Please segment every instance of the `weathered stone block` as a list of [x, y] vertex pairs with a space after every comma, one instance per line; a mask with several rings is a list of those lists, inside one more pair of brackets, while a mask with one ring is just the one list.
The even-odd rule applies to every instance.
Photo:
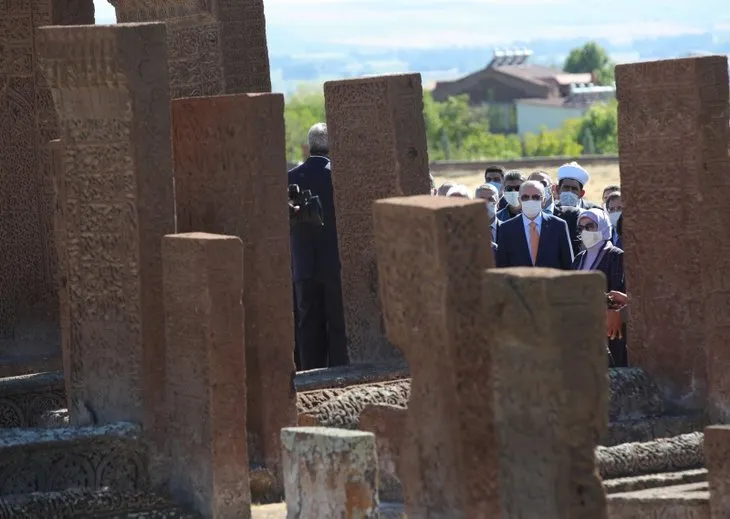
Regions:
[[242, 244], [239, 238], [199, 233], [165, 235], [163, 242], [163, 259], [166, 342], [169, 346], [166, 353], [166, 396], [168, 421], [165, 425], [164, 436], [169, 456], [170, 491], [178, 502], [195, 509], [204, 517], [250, 517], [250, 494], [246, 437], [246, 369], [244, 342]]
[[492, 367], [490, 339], [483, 334], [485, 315], [494, 315], [482, 311], [481, 273], [492, 265], [488, 224], [482, 203], [456, 198], [418, 196], [380, 200], [374, 204], [374, 223], [383, 314], [388, 338], [404, 352], [413, 375], [406, 421], [407, 437], [402, 445], [402, 478], [409, 517], [455, 519], [480, 516], [500, 517], [498, 461], [493, 415]]
[[104, 488], [99, 490], [89, 489], [72, 489], [59, 492], [42, 492], [0, 497], [0, 509], [4, 517], [22, 517], [26, 519], [42, 519], [64, 517], [102, 517], [148, 519], [199, 519], [198, 515], [188, 514], [174, 503], [149, 491], [119, 490]]
[[380, 405], [368, 405], [359, 415], [359, 425], [361, 430], [372, 432], [375, 436], [379, 470], [379, 493], [381, 501], [403, 502], [402, 486], [399, 475], [400, 471], [399, 465], [403, 439], [406, 438], [405, 433], [407, 412], [405, 408], [382, 404]]
[[126, 419], [151, 425], [162, 414], [164, 370], [164, 331], [161, 252], [162, 236], [175, 231], [170, 133], [169, 94], [165, 29], [163, 24], [132, 24], [107, 26], [50, 27], [37, 30], [36, 42], [44, 74], [52, 93], [60, 119], [63, 148], [62, 178], [58, 180], [65, 249], [61, 282], [61, 308], [66, 387], [73, 422], [103, 424]]
[[383, 360], [400, 357], [400, 353], [387, 341], [383, 328], [381, 308], [378, 296], [378, 280], [371, 207], [375, 200], [395, 196], [428, 194], [430, 189], [427, 147], [420, 73], [326, 82], [324, 86], [338, 232], [342, 270], [342, 287], [349, 355], [352, 362]]
[[51, 372], [0, 379], [0, 428], [37, 427], [42, 425], [42, 418], [46, 412], [60, 409], [66, 406], [63, 376], [61, 372]]
[[378, 517], [377, 461], [375, 447], [375, 439], [372, 433], [320, 427], [282, 428], [283, 469], [288, 519], [318, 519], [334, 517], [349, 519], [364, 519]]
[[493, 345], [495, 408], [495, 420], [498, 425], [502, 512], [505, 517], [577, 518], [592, 519], [606, 518], [606, 500], [595, 463], [594, 452], [600, 438], [606, 433], [608, 417], [608, 376], [606, 366], [605, 325], [605, 277], [599, 272], [567, 272], [551, 269], [529, 268], [512, 268], [485, 271], [482, 288], [482, 315], [491, 317], [483, 326]]
[[704, 444], [705, 463], [708, 470], [708, 479], [709, 483], [711, 518], [718, 519], [730, 516], [730, 426], [712, 426], [705, 429]]
[[608, 510], [611, 518], [630, 519], [710, 519], [707, 483], [694, 483], [623, 493], [611, 494], [608, 499]]
[[119, 491], [143, 489], [149, 486], [146, 461], [146, 454], [143, 444], [139, 440], [142, 431], [137, 424], [120, 423], [98, 427], [43, 429], [10, 429], [0, 430], [0, 496], [39, 492], [59, 491], [74, 488], [98, 489], [109, 487]]
[[243, 299], [245, 314], [248, 450], [251, 462], [278, 473], [281, 453], [279, 436], [281, 428], [297, 424], [294, 383], [294, 327], [292, 309], [291, 265], [285, 167], [284, 100], [281, 94], [246, 94], [205, 98], [180, 99], [172, 102], [173, 138], [178, 232], [208, 232], [240, 237], [244, 245], [242, 267], [246, 283]]
[[653, 441], [641, 443], [629, 443], [608, 447], [598, 446], [595, 452], [596, 462], [603, 478], [614, 478], [701, 468], [704, 463], [703, 447], [704, 439], [703, 433], [690, 433], [671, 438], [664, 438]]
[[116, 11], [118, 23], [165, 21], [167, 26], [171, 92], [172, 99], [240, 93], [270, 92], [271, 86], [263, 0], [246, 0], [215, 2], [182, 2], [175, 0], [110, 0]]
[[[727, 375], [728, 350], [725, 346], [730, 318], [725, 310], [730, 293], [727, 243], [716, 239], [717, 229], [725, 225], [723, 211], [730, 196], [728, 143], [730, 139], [727, 56], [702, 57], [618, 65], [616, 69], [620, 161], [624, 201], [626, 206], [622, 239], [626, 245], [626, 270], [632, 298], [630, 328], [632, 364], [646, 369], [660, 384], [670, 398], [683, 405], [700, 409], [708, 408], [714, 420], [730, 420], [730, 379]], [[667, 176], [685, 179], [682, 183], [655, 188]], [[661, 264], [661, 276], [649, 269]]]

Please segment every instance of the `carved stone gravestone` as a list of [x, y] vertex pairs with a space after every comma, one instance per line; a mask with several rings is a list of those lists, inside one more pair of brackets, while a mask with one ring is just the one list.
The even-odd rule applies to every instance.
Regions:
[[399, 357], [400, 353], [390, 344], [385, 336], [379, 299], [372, 216], [372, 205], [375, 200], [395, 196], [428, 194], [430, 188], [426, 134], [423, 116], [423, 98], [420, 73], [326, 82], [324, 86], [340, 255], [342, 268], [342, 292], [350, 360], [354, 362], [382, 361]]
[[61, 289], [64, 293], [61, 309], [66, 388], [73, 422], [91, 421], [100, 424], [126, 420], [150, 424], [161, 414], [164, 398], [164, 325], [161, 252], [162, 237], [174, 231], [174, 215], [166, 41], [164, 23], [101, 26], [39, 28], [36, 42], [44, 74], [52, 91], [61, 126], [63, 157], [59, 186], [64, 252]]
[[166, 349], [166, 391], [167, 421], [164, 434], [169, 454], [169, 488], [178, 503], [191, 506], [205, 517], [248, 517], [250, 513], [249, 471], [246, 438], [246, 374], [244, 353], [242, 244], [240, 238], [200, 233], [168, 235], [163, 240], [164, 286], [166, 341], [171, 346]]
[[605, 276], [596, 272], [567, 272], [553, 269], [513, 268], [491, 270], [484, 273], [482, 298], [483, 326], [492, 346], [495, 401], [494, 417], [499, 435], [500, 487], [502, 494], [502, 516], [506, 518], [537, 517], [548, 519], [606, 519], [606, 497], [596, 468], [594, 451], [608, 424], [608, 376], [605, 331]]
[[[48, 144], [52, 140], [58, 138], [58, 124], [49, 90], [39, 68], [35, 47], [35, 28], [45, 25], [94, 23], [93, 0], [27, 0], [0, 2], [0, 144], [0, 255], [3, 259], [0, 271], [0, 362], [5, 368], [16, 363], [18, 371], [26, 371], [45, 357], [60, 357], [60, 340], [57, 289], [57, 262], [53, 228], [54, 191]], [[3, 374], [15, 374], [12, 369], [5, 369]]]
[[281, 453], [279, 430], [296, 424], [296, 398], [293, 381], [295, 367], [293, 357], [294, 348], [291, 276], [283, 111], [285, 103], [281, 94], [241, 94], [226, 96], [174, 100], [172, 104], [173, 138], [178, 232], [210, 232], [238, 236], [244, 243], [243, 261], [246, 359], [247, 363], [249, 455], [253, 464], [266, 467], [278, 473]]
[[[627, 284], [631, 293], [630, 341], [632, 365], [645, 368], [663, 387], [670, 398], [685, 406], [709, 410], [712, 420], [727, 421], [730, 417], [730, 379], [727, 375], [728, 350], [725, 346], [730, 317], [726, 310], [730, 292], [728, 241], [718, 238], [718, 231], [726, 225], [724, 212], [730, 193], [730, 160], [727, 147], [730, 142], [727, 56], [702, 57], [619, 65], [616, 69], [618, 108], [618, 125], [622, 191], [626, 205], [623, 241], [626, 247]], [[666, 182], [666, 178], [683, 178], [681, 183]]]
[[115, 6], [118, 23], [164, 21], [167, 26], [171, 91], [171, 99], [179, 98], [241, 93], [270, 92], [271, 88], [263, 0], [229, 0], [214, 2], [197, 2], [173, 0], [110, 0], [111, 5]]
[[374, 204], [374, 226], [383, 312], [388, 338], [404, 351], [411, 370], [412, 382], [406, 420], [406, 436], [400, 445], [401, 459], [400, 469], [408, 516], [414, 518], [437, 518], [500, 517], [498, 458], [493, 413], [492, 364], [489, 339], [482, 334], [488, 315], [481, 310], [481, 272], [492, 266], [489, 225], [483, 204], [473, 200], [426, 196], [381, 199]]

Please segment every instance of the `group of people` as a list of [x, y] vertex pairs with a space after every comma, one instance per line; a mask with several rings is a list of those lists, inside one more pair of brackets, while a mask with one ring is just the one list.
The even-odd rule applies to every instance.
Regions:
[[[585, 200], [585, 187], [589, 181], [589, 173], [576, 162], [558, 167], [556, 183], [546, 171], [534, 171], [527, 176], [521, 171], [507, 171], [501, 166], [489, 166], [484, 173], [485, 182], [472, 193], [466, 186], [446, 182], [437, 188], [431, 175], [432, 192], [434, 196], [460, 197], [484, 200], [485, 216], [491, 227], [491, 246], [496, 267], [544, 267], [568, 270], [599, 270], [606, 275], [607, 333], [609, 359], [613, 366], [626, 366], [628, 362], [622, 310], [627, 304], [621, 240], [623, 203], [619, 185], [604, 188], [602, 204], [598, 205]], [[303, 163], [288, 172], [289, 186], [295, 185], [298, 192], [310, 191], [321, 207], [320, 216], [314, 223], [299, 223], [291, 225], [291, 244], [296, 338], [295, 357], [298, 371], [349, 364], [341, 290], [340, 264], [327, 129], [326, 123], [317, 123], [308, 132], [309, 155]], [[290, 215], [295, 215], [304, 209], [290, 199]]]
[[609, 358], [614, 367], [628, 366], [624, 319], [621, 311], [629, 302], [626, 294], [622, 244], [623, 202], [619, 185], [607, 186], [603, 192], [603, 199], [600, 205], [585, 200], [585, 187], [590, 179], [589, 173], [575, 161], [557, 168], [557, 183], [546, 171], [538, 170], [527, 175], [517, 170], [507, 171], [501, 166], [489, 166], [485, 172], [485, 182], [472, 193], [466, 186], [447, 182], [437, 188], [431, 176], [432, 195], [483, 200], [486, 208], [485, 215], [491, 227], [491, 245], [496, 267], [543, 267], [567, 270], [596, 270], [604, 273], [607, 281], [606, 293], [607, 311], [606, 318]]

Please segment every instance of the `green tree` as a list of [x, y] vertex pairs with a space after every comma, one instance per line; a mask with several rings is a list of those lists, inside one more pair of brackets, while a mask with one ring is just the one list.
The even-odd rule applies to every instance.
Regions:
[[543, 127], [537, 134], [527, 133], [523, 139], [523, 152], [525, 156], [535, 157], [544, 156], [576, 156], [581, 154], [583, 147], [578, 138], [581, 119], [572, 119], [564, 122], [560, 128], [551, 130]]
[[605, 49], [593, 41], [589, 41], [584, 46], [577, 48], [571, 50], [567, 58], [563, 67], [564, 71], [570, 73], [593, 73], [597, 83], [601, 85], [610, 85], [614, 80], [614, 71], [615, 65], [611, 60]]
[[284, 115], [286, 128], [287, 154], [289, 161], [295, 161], [302, 160], [302, 145], [306, 144], [307, 136], [310, 127], [317, 122], [322, 122], [326, 121], [324, 95], [322, 89], [318, 87], [308, 86], [300, 86], [296, 91], [286, 102]]
[[618, 153], [618, 141], [617, 134], [618, 130], [617, 111], [617, 102], [615, 100], [605, 103], [598, 103], [591, 106], [580, 120], [580, 122], [577, 132], [578, 141], [581, 142], [590, 135], [593, 141], [594, 152], [598, 154], [613, 154]]

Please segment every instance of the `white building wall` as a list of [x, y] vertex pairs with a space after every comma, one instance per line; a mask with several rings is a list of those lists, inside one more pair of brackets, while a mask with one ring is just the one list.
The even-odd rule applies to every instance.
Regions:
[[527, 133], [538, 133], [543, 127], [551, 130], [560, 128], [565, 121], [571, 119], [580, 118], [586, 110], [583, 108], [570, 108], [555, 106], [536, 105], [525, 103], [520, 103], [519, 100], [516, 104], [517, 130], [519, 135], [523, 136]]

